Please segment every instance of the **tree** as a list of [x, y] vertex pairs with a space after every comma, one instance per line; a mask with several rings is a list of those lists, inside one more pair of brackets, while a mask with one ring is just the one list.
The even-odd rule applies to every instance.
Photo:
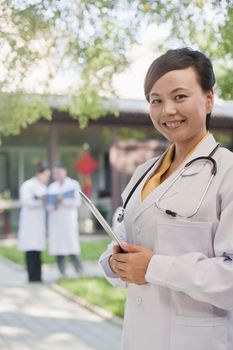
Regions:
[[[115, 1], [101, 0], [78, 1], [74, 0], [66, 1], [51, 0], [45, 1], [12, 0], [1, 3], [0, 7], [3, 20], [1, 27], [1, 45], [3, 49], [0, 59], [3, 73], [0, 87], [2, 92], [10, 92], [14, 102], [24, 92], [30, 93], [35, 92], [51, 93], [51, 84], [53, 77], [63, 74], [67, 68], [77, 77], [76, 81], [69, 90], [70, 95], [76, 93], [72, 100], [72, 104], [66, 107], [74, 117], [78, 118], [81, 126], [85, 126], [89, 118], [95, 119], [110, 110], [114, 112], [115, 108], [108, 105], [103, 93], [109, 96], [113, 93], [111, 83], [113, 74], [122, 70], [127, 64], [125, 53], [133, 41], [133, 22], [129, 31], [127, 27], [129, 22], [116, 18], [114, 10], [122, 17], [126, 18], [124, 1], [119, 5]], [[42, 117], [51, 118], [51, 113], [49, 107], [45, 108], [45, 103], [40, 104], [38, 97], [35, 105], [33, 95], [26, 103], [25, 108], [32, 110], [32, 105], [37, 107], [36, 115], [42, 113]], [[6, 122], [2, 127], [1, 132], [17, 132], [20, 126], [25, 126], [26, 118], [17, 121], [18, 128], [11, 122], [5, 130]], [[30, 78], [36, 70], [39, 74], [36, 83], [36, 88], [30, 84]], [[13, 109], [7, 111], [11, 119], [16, 108], [21, 106], [20, 101]], [[4, 120], [5, 116], [1, 112], [0, 119]], [[17, 119], [20, 113], [17, 113], [13, 119]], [[27, 121], [32, 122], [36, 118], [32, 118]], [[127, 15], [129, 21], [131, 16]], [[14, 91], [18, 93], [13, 96]]]
[[[42, 0], [8, 0], [0, 2], [0, 87], [1, 91], [0, 100], [0, 134], [6, 134], [18, 132], [21, 127], [33, 122], [40, 117], [51, 118], [51, 112], [48, 101], [45, 97], [40, 100], [38, 94], [51, 94], [53, 84], [69, 72], [70, 86], [67, 86], [67, 91], [72, 98], [69, 106], [60, 106], [70, 112], [72, 116], [78, 120], [82, 127], [87, 125], [89, 118], [96, 119], [110, 110], [113, 114], [117, 110], [108, 103], [108, 97], [114, 96], [112, 81], [114, 75], [123, 71], [129, 64], [128, 52], [133, 44], [142, 42], [144, 27], [156, 22], [157, 28], [165, 23], [170, 30], [165, 44], [156, 43], [156, 49], [164, 50], [171, 46], [189, 45], [200, 48], [216, 59], [220, 76], [219, 93], [222, 97], [232, 98], [233, 94], [230, 84], [232, 80], [232, 64], [233, 54], [231, 45], [233, 8], [232, 1], [188, 0], [85, 0]], [[38, 95], [31, 95], [27, 98], [23, 97], [25, 93]]]
[[165, 44], [160, 45], [161, 50], [181, 45], [194, 47], [208, 54], [214, 62], [217, 73], [217, 88], [219, 97], [226, 99], [233, 99], [233, 92], [232, 88], [233, 78], [233, 48], [232, 44], [233, 24], [233, 0], [197, 0], [193, 1], [189, 0], [175, 1], [177, 0], [159, 1], [147, 1], [141, 0], [142, 11], [143, 9], [149, 25], [153, 20], [161, 25], [166, 21], [170, 30], [165, 40]]

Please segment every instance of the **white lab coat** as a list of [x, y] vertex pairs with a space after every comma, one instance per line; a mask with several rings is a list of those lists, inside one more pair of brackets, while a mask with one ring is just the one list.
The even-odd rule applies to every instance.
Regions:
[[51, 184], [48, 188], [48, 194], [54, 194], [61, 195], [66, 192], [74, 190], [75, 198], [64, 198], [62, 202], [56, 210], [54, 207], [49, 208], [48, 223], [48, 248], [49, 254], [54, 255], [68, 255], [75, 254], [75, 255], [80, 253], [79, 233], [78, 222], [78, 208], [81, 204], [81, 200], [79, 192], [80, 188], [79, 182], [68, 177], [67, 176], [62, 184], [57, 181]]
[[45, 249], [46, 237], [46, 227], [45, 208], [41, 199], [36, 197], [41, 197], [46, 195], [47, 189], [46, 185], [42, 183], [35, 177], [34, 177], [24, 182], [20, 188], [20, 201], [21, 207], [19, 219], [18, 242], [18, 246], [19, 250], [26, 251], [41, 251]]
[[[233, 344], [233, 194], [233, 154], [225, 148], [219, 148], [213, 156], [217, 163], [218, 171], [205, 197], [201, 207], [196, 215], [189, 219], [176, 218], [169, 216], [155, 207], [155, 201], [170, 181], [174, 178], [178, 170], [158, 187], [142, 202], [140, 198], [141, 190], [145, 182], [158, 166], [160, 161], [155, 165], [139, 186], [131, 198], [125, 211], [124, 223], [119, 225], [118, 232], [121, 237], [132, 243], [143, 246], [156, 252], [149, 264], [146, 275], [147, 284], [143, 285], [128, 284], [128, 289], [123, 332], [123, 350], [233, 350]], [[181, 214], [188, 214], [193, 212], [209, 178], [207, 171], [208, 167], [195, 163], [186, 176], [180, 179], [164, 197], [160, 204], [164, 208], [173, 210]], [[211, 133], [197, 147], [187, 161], [200, 156], [207, 155], [214, 149], [216, 143]], [[108, 280], [115, 285], [126, 285], [116, 276], [111, 276], [107, 262], [111, 251], [107, 250], [100, 259], [100, 263]], [[123, 193], [123, 201], [136, 182], [154, 160], [150, 160], [137, 169], [130, 182]]]

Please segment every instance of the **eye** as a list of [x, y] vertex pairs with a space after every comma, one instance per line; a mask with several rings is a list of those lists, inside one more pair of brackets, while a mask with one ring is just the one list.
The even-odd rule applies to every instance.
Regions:
[[175, 100], [178, 101], [185, 99], [187, 96], [183, 94], [179, 94], [175, 96]]
[[162, 102], [161, 101], [161, 100], [157, 98], [155, 99], [151, 99], [150, 102], [151, 105], [157, 105]]

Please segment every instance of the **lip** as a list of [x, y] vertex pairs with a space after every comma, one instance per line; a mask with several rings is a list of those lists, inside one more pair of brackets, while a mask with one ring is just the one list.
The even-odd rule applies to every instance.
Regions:
[[185, 120], [174, 120], [170, 121], [166, 121], [161, 124], [166, 127], [169, 130], [177, 129], [178, 128], [183, 124]]

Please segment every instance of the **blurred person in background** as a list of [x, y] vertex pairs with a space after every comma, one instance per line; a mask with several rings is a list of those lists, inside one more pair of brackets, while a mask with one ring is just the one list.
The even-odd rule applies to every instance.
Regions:
[[19, 219], [18, 242], [18, 249], [25, 252], [26, 258], [26, 266], [28, 274], [28, 278], [29, 282], [41, 282], [41, 251], [45, 250], [46, 240], [46, 213], [45, 206], [47, 190], [47, 186], [46, 185], [50, 176], [50, 171], [47, 165], [40, 162], [36, 164], [35, 172], [35, 176], [23, 183], [20, 188], [20, 201], [21, 207]]
[[81, 188], [79, 182], [67, 176], [67, 171], [61, 163], [55, 163], [52, 167], [52, 176], [55, 181], [48, 186], [48, 200], [47, 204], [48, 208], [48, 250], [50, 255], [56, 256], [59, 271], [63, 277], [66, 275], [66, 256], [69, 256], [76, 272], [77, 273], [82, 273], [82, 265], [80, 257], [79, 226], [78, 228], [78, 208], [81, 204], [81, 200], [79, 192]]

